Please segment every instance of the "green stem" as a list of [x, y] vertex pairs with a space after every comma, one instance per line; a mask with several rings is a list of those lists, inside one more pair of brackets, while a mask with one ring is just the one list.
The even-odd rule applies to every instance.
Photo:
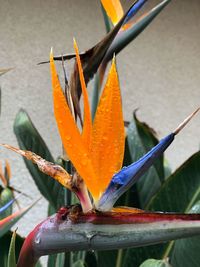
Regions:
[[92, 109], [91, 113], [92, 111], [92, 120], [94, 120], [95, 115], [99, 100], [100, 88], [100, 79], [99, 72], [97, 72], [94, 79], [94, 85], [92, 99], [92, 106], [91, 111]]
[[112, 30], [112, 25], [110, 20], [109, 17], [108, 17], [106, 12], [103, 6], [101, 4], [101, 8], [104, 20], [106, 31], [107, 33], [110, 32], [111, 28]]
[[116, 267], [121, 267], [122, 265], [123, 253], [123, 249], [119, 249], [118, 252], [117, 258]]

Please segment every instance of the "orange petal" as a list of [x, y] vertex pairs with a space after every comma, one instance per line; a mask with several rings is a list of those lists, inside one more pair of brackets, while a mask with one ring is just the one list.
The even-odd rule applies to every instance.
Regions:
[[94, 182], [93, 189], [93, 194], [97, 200], [104, 191], [108, 185], [114, 173], [121, 169], [124, 153], [125, 136], [123, 118], [120, 91], [118, 77], [116, 69], [115, 61], [114, 59], [109, 73], [109, 76], [104, 89], [97, 109], [94, 121], [92, 136], [92, 147], [91, 156], [93, 165], [96, 172], [98, 176], [98, 180]]
[[2, 166], [2, 162], [0, 160], [0, 179], [5, 187], [7, 187], [7, 181], [4, 175]]
[[5, 162], [6, 168], [6, 172], [9, 180], [11, 177], [11, 169], [10, 164], [6, 158]]
[[114, 26], [115, 25], [116, 25], [120, 19], [121, 19], [124, 13], [123, 10], [122, 6], [120, 2], [120, 0], [101, 0], [101, 2], [103, 6], [106, 11], [107, 14], [111, 20]]
[[74, 38], [74, 47], [76, 54], [76, 58], [78, 66], [80, 81], [82, 89], [84, 105], [84, 117], [83, 128], [82, 137], [85, 143], [89, 150], [91, 143], [92, 122], [91, 117], [89, 102], [87, 90], [84, 77], [83, 72], [82, 66], [80, 58], [77, 44], [75, 40]]
[[89, 152], [85, 144], [72, 116], [61, 87], [57, 74], [53, 58], [53, 54], [51, 52], [50, 59], [50, 64], [51, 70], [53, 91], [54, 107], [54, 112], [61, 138], [65, 149], [69, 157], [80, 176], [83, 178], [87, 186], [92, 194], [92, 190], [90, 182], [96, 180], [96, 178], [92, 165], [89, 155]]
[[140, 209], [129, 207], [123, 206], [119, 206], [121, 207], [115, 207], [110, 211], [117, 213], [144, 213], [145, 211]]

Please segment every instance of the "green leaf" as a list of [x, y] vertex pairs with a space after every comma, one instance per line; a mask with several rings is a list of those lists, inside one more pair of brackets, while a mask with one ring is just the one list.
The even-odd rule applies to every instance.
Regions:
[[80, 262], [84, 262], [85, 260], [85, 256], [87, 252], [85, 251], [76, 251], [72, 253], [71, 256], [71, 260], [72, 264], [74, 264]]
[[8, 267], [16, 267], [16, 262], [15, 249], [16, 233], [16, 231], [14, 231], [12, 236], [9, 250], [8, 257]]
[[165, 158], [164, 160], [164, 176], [166, 180], [172, 173], [172, 170], [167, 160]]
[[36, 267], [42, 267], [41, 263], [38, 261], [35, 266]]
[[96, 266], [100, 267], [104, 266], [105, 267], [111, 267], [116, 266], [116, 263], [118, 254], [118, 250], [113, 250], [109, 251], [98, 251], [98, 265]]
[[[175, 267], [199, 267], [200, 265], [200, 252], [199, 254], [200, 248], [200, 237], [198, 236], [196, 237], [186, 239], [178, 240], [174, 243], [174, 245], [173, 250], [171, 254], [170, 261], [171, 265]], [[190, 213], [200, 213], [200, 201], [198, 201], [193, 207], [190, 211]]]
[[[0, 259], [1, 267], [8, 267], [8, 257], [9, 249], [11, 241], [12, 235], [13, 233], [9, 231], [5, 235], [0, 238]], [[15, 243], [15, 247], [16, 259], [18, 259], [19, 254], [24, 241], [24, 239], [17, 234], [16, 233]]]
[[[156, 194], [151, 200], [147, 206], [147, 210], [158, 211], [187, 213], [191, 208], [200, 198], [200, 173], [199, 169], [200, 163], [200, 152], [198, 152], [188, 159], [183, 165], [178, 168], [176, 172], [171, 175], [163, 184], [160, 189]], [[151, 246], [147, 247], [132, 249], [128, 249], [123, 261], [123, 267], [127, 267], [138, 266], [145, 260], [151, 258], [156, 258], [161, 259], [169, 256], [172, 252], [173, 246], [173, 242], [170, 243]]]
[[73, 266], [71, 267], [85, 267], [84, 262], [85, 261], [79, 260], [77, 261], [71, 265]]
[[[140, 122], [134, 114], [134, 117], [128, 128], [127, 135], [130, 153], [132, 158], [132, 162], [134, 162], [141, 158], [144, 155], [153, 147], [158, 143], [158, 141], [153, 133], [152, 129], [151, 129], [145, 124]], [[149, 200], [153, 195], [159, 188], [161, 184], [161, 181], [159, 177], [163, 177], [164, 173], [162, 159], [161, 159], [153, 166], [147, 171], [145, 175], [144, 174], [136, 184], [141, 209], [147, 204]]]
[[54, 254], [49, 256], [48, 259], [48, 265], [46, 266], [51, 267], [63, 267], [67, 266], [68, 267], [69, 265], [70, 264], [65, 265], [66, 260], [66, 256], [69, 257], [69, 252], [67, 256], [67, 253], [60, 253], [58, 254]]
[[[29, 150], [39, 155], [46, 160], [54, 163], [54, 160], [51, 154], [44, 141], [35, 127], [32, 122], [26, 111], [21, 109], [18, 113], [15, 120], [14, 125], [14, 131], [16, 135], [20, 148], [24, 150]], [[52, 178], [39, 171], [36, 165], [35, 166], [32, 162], [25, 159], [25, 163], [35, 182], [42, 195], [51, 203], [55, 210], [63, 204], [64, 200], [64, 188], [56, 181]]]
[[48, 216], [49, 216], [53, 215], [56, 211], [54, 207], [49, 203], [48, 208], [48, 213], [47, 211]]
[[199, 169], [200, 163], [200, 152], [197, 152], [192, 156], [181, 166], [168, 178], [157, 193], [151, 200], [147, 206], [147, 209], [161, 211], [176, 212], [187, 213], [192, 207], [200, 198], [200, 173]]
[[[0, 207], [4, 206], [7, 203], [14, 198], [14, 196], [12, 190], [8, 188], [4, 188], [1, 193], [0, 196]], [[12, 214], [12, 204], [8, 209], [0, 214], [0, 220]]]
[[98, 70], [94, 77], [94, 85], [92, 95], [92, 99], [91, 108], [92, 118], [93, 122], [95, 117], [97, 107], [99, 102], [100, 86], [100, 80], [99, 73]]
[[150, 260], [146, 260], [145, 262], [140, 265], [140, 267], [171, 267], [171, 266], [168, 262], [168, 260], [162, 260], [148, 259]]
[[[47, 267], [56, 267], [56, 263], [57, 255], [59, 254], [52, 254], [54, 255], [49, 255], [48, 258], [48, 262]], [[59, 267], [64, 267], [62, 265]]]
[[[143, 145], [146, 151], [152, 150], [151, 149], [151, 148], [157, 145], [159, 141], [156, 136], [156, 135], [155, 131], [146, 124], [147, 123], [141, 122], [139, 121], [135, 112], [134, 117], [139, 135], [143, 143]], [[164, 168], [163, 164], [164, 160], [164, 156], [161, 156], [154, 165], [155, 168], [161, 181], [165, 180], [164, 179]]]
[[[88, 267], [95, 267], [99, 266], [97, 264], [97, 252], [91, 251], [87, 251], [86, 255], [85, 256], [85, 265]], [[102, 266], [104, 266], [103, 264]]]

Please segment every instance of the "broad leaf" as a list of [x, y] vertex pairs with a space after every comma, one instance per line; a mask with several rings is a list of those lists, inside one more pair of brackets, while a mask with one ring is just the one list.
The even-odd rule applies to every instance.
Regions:
[[198, 200], [199, 200], [200, 196], [200, 152], [198, 152], [192, 156], [169, 177], [165, 182], [157, 193], [152, 199], [149, 203], [146, 208], [152, 210], [170, 212], [176, 212], [187, 213]]
[[[200, 198], [200, 173], [199, 169], [200, 163], [200, 152], [198, 152], [190, 158], [174, 173], [167, 179], [160, 189], [147, 206], [146, 209], [150, 210], [187, 213], [191, 208]], [[152, 258], [156, 258], [161, 259], [161, 258], [169, 256], [173, 248], [172, 243], [164, 244], [156, 245], [148, 247], [133, 249], [128, 249], [124, 257], [123, 263], [122, 267], [128, 267], [137, 266], [147, 259]]]
[[[24, 150], [29, 150], [34, 152], [47, 160], [47, 161], [54, 162], [54, 160], [51, 154], [44, 141], [35, 127], [32, 122], [26, 111], [21, 109], [17, 115], [15, 120], [14, 127], [14, 131], [16, 135], [20, 148]], [[51, 203], [55, 210], [63, 204], [64, 194], [64, 188], [60, 184], [50, 177], [42, 173], [38, 169], [38, 167], [31, 162], [25, 159], [25, 163], [42, 195]]]
[[[178, 240], [177, 240], [174, 245], [173, 250], [170, 257], [170, 262], [173, 267], [199, 267], [200, 265], [200, 255], [199, 250], [200, 252], [200, 237], [198, 236], [196, 237], [186, 239]], [[200, 213], [200, 201], [198, 201], [192, 208], [189, 213]]]
[[[145, 123], [140, 123], [135, 114], [134, 117], [128, 128], [127, 135], [130, 153], [132, 158], [132, 162], [135, 162], [148, 152], [151, 148], [157, 145], [158, 141], [153, 132]], [[159, 177], [163, 178], [163, 158], [158, 159], [155, 165], [150, 168], [140, 179], [137, 183], [137, 189], [140, 203], [140, 207], [143, 208], [156, 191], [157, 191], [161, 184], [161, 181]]]

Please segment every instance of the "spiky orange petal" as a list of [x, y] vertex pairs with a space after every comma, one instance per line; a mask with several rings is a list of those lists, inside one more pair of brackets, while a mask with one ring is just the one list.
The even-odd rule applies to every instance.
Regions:
[[80, 58], [79, 53], [78, 47], [76, 42], [74, 38], [74, 47], [76, 55], [76, 57], [79, 73], [80, 81], [83, 95], [84, 111], [84, 117], [83, 128], [82, 137], [85, 143], [88, 148], [88, 150], [90, 149], [91, 141], [92, 123], [91, 114], [90, 109], [88, 95], [85, 80], [84, 78], [82, 66]]
[[4, 175], [2, 166], [2, 162], [0, 160], [0, 179], [5, 187], [7, 187], [7, 181]]
[[92, 145], [91, 156], [93, 165], [98, 177], [98, 181], [94, 181], [93, 190], [93, 195], [97, 201], [108, 185], [114, 173], [120, 170], [122, 165], [124, 150], [125, 136], [123, 118], [120, 91], [118, 77], [116, 69], [115, 60], [113, 60], [109, 75], [98, 106], [95, 117], [94, 122], [92, 136]]
[[96, 177], [92, 165], [89, 155], [89, 152], [83, 141], [82, 137], [77, 127], [73, 117], [68, 106], [59, 81], [54, 62], [53, 57], [53, 53], [51, 53], [50, 58], [50, 64], [51, 70], [53, 91], [54, 107], [54, 112], [57, 124], [62, 141], [65, 149], [69, 157], [80, 176], [83, 178], [87, 186], [92, 194], [92, 189], [90, 181], [96, 181]]
[[107, 14], [111, 20], [114, 26], [115, 25], [116, 25], [120, 19], [121, 19], [124, 13], [123, 10], [122, 6], [120, 2], [120, 0], [101, 0], [101, 2], [103, 6], [106, 11]]
[[7, 159], [5, 160], [6, 170], [8, 178], [9, 180], [11, 177], [11, 169], [9, 161]]

